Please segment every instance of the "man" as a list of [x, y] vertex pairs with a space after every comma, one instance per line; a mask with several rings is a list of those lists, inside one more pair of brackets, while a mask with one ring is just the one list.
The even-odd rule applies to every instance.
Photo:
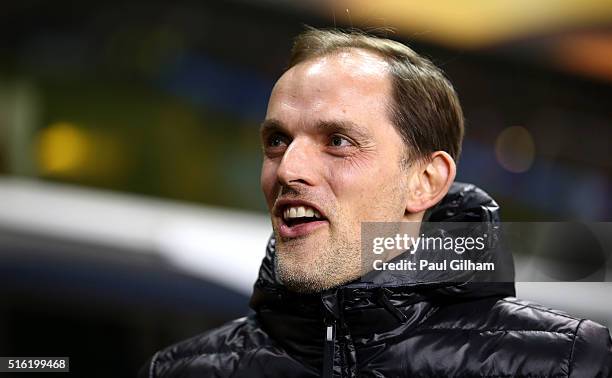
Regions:
[[[470, 275], [458, 280], [418, 279], [407, 273], [362, 271], [361, 227], [363, 222], [476, 221], [491, 225], [499, 221], [497, 204], [487, 194], [471, 185], [453, 183], [463, 135], [463, 116], [455, 91], [436, 66], [399, 42], [361, 34], [310, 29], [296, 38], [289, 67], [273, 88], [261, 133], [264, 155], [260, 182], [271, 214], [273, 231], [250, 304], [256, 313], [157, 352], [141, 371], [143, 377], [344, 377], [546, 376], [607, 377], [612, 375], [612, 343], [607, 329], [597, 324], [515, 299], [514, 282], [475, 282]], [[485, 251], [485, 258], [499, 260], [501, 251]]]

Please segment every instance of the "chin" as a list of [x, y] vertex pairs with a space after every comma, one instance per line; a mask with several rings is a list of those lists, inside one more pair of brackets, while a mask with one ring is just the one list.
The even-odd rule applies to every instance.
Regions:
[[310, 267], [306, 267], [302, 264], [312, 264], [318, 261], [318, 257], [322, 255], [323, 251], [320, 244], [315, 241], [308, 241], [301, 239], [292, 239], [285, 241], [277, 242], [276, 251], [277, 256], [286, 264], [301, 269], [307, 269]]

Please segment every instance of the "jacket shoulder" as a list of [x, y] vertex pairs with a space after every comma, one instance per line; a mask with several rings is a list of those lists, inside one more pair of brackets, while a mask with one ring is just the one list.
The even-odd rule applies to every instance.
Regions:
[[568, 361], [567, 376], [572, 377], [612, 377], [612, 341], [608, 328], [593, 321], [572, 316], [564, 312], [548, 308], [539, 304], [511, 297], [500, 299], [497, 304], [497, 312], [503, 315], [504, 322], [509, 329], [521, 329], [525, 332], [542, 332], [561, 337], [568, 337], [570, 341], [567, 345]]
[[570, 336], [574, 334], [581, 320], [566, 313], [548, 308], [539, 304], [511, 297], [499, 298], [490, 297], [475, 300], [461, 301], [450, 303], [442, 307], [439, 314], [430, 318], [428, 323], [435, 324], [435, 328], [467, 330], [483, 332], [506, 332], [510, 331], [525, 332], [545, 332], [554, 334]]
[[155, 378], [178, 375], [196, 363], [202, 368], [206, 365], [229, 370], [239, 362], [240, 356], [250, 351], [261, 347], [269, 343], [269, 338], [256, 324], [255, 317], [251, 316], [234, 320], [216, 328], [174, 344], [157, 352], [143, 365], [138, 374], [138, 378]]
[[549, 308], [534, 302], [523, 300], [513, 297], [506, 297], [498, 301], [494, 308], [494, 312], [503, 319], [503, 325], [509, 329], [514, 329], [528, 331], [538, 331], [563, 334], [568, 335], [574, 335], [582, 319], [573, 316], [565, 312]]
[[451, 335], [455, 338], [462, 339], [478, 352], [495, 357], [495, 363], [486, 367], [474, 367], [474, 372], [485, 368], [499, 375], [518, 375], [531, 373], [538, 376], [595, 377], [612, 377], [612, 341], [607, 328], [593, 321], [572, 316], [564, 312], [548, 308], [536, 303], [511, 297], [504, 298], [485, 298], [478, 300], [453, 303], [442, 307], [438, 314], [432, 315], [423, 326], [442, 335]]

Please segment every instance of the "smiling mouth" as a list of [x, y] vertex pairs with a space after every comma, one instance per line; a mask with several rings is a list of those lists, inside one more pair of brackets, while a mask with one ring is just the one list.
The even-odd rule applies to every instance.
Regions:
[[320, 213], [315, 209], [308, 206], [287, 206], [283, 212], [282, 216], [283, 220], [287, 226], [291, 227], [302, 224], [324, 220]]
[[280, 236], [285, 239], [290, 239], [304, 237], [309, 235], [324, 226], [329, 224], [328, 220], [317, 210], [307, 205], [299, 204], [301, 205], [287, 205], [280, 214], [281, 222], [279, 229]]

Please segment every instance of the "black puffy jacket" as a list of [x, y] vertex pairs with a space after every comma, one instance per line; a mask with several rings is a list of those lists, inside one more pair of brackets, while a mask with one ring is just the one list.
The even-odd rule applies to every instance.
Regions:
[[[274, 275], [274, 239], [270, 240], [251, 301], [255, 314], [235, 321], [157, 352], [141, 370], [140, 377], [467, 377], [612, 377], [612, 344], [608, 330], [599, 324], [514, 298], [514, 283], [453, 283], [419, 284], [396, 275], [378, 277], [369, 283], [355, 282], [315, 295], [298, 294], [287, 291]], [[472, 185], [454, 184], [450, 192], [430, 215], [430, 220], [498, 222], [498, 206], [487, 194]]]

